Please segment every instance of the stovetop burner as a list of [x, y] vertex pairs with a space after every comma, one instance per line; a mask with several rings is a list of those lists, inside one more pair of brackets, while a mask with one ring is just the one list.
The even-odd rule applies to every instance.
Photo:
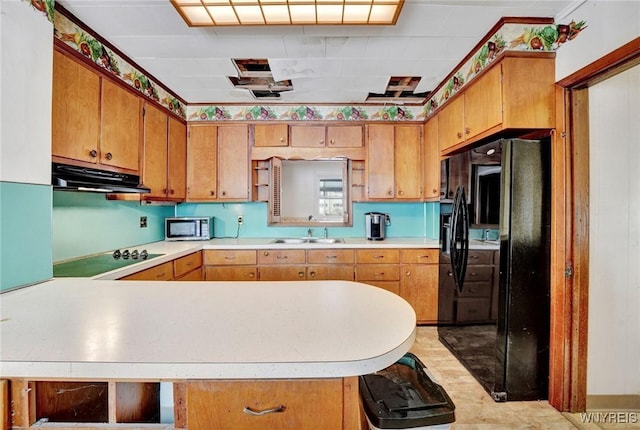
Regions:
[[139, 251], [135, 249], [133, 250], [124, 249], [85, 257], [69, 261], [54, 264], [53, 269], [53, 273], [54, 277], [90, 277], [94, 276], [134, 264], [149, 259], [163, 255], [164, 254], [149, 254], [146, 249]]

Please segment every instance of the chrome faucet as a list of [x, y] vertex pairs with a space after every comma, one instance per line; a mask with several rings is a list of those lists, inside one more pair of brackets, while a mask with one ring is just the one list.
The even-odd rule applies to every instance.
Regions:
[[312, 237], [312, 229], [310, 228], [308, 228], [307, 233], [307, 235], [309, 238]]
[[324, 237], [325, 239], [328, 238], [328, 230], [326, 226], [324, 228]]
[[490, 232], [491, 232], [490, 229], [485, 229], [484, 234], [484, 239], [485, 241], [489, 241], [490, 239], [489, 240]]

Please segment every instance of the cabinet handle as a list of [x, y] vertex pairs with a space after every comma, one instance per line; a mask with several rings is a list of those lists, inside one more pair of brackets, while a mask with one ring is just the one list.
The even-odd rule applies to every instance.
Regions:
[[404, 191], [401, 190], [397, 193], [401, 196], [403, 196], [404, 195]]
[[478, 276], [478, 273], [476, 272], [472, 272], [471, 271], [470, 276]]
[[478, 256], [474, 255], [470, 255], [468, 258], [472, 260], [478, 260], [479, 258]]
[[226, 191], [223, 191], [222, 194], [224, 196], [226, 196]]
[[170, 195], [171, 193], [173, 195], [175, 191], [173, 190], [175, 189], [171, 189], [170, 191]]
[[337, 255], [327, 255], [326, 258], [329, 259], [336, 259], [337, 257]]
[[280, 140], [280, 142], [285, 142], [285, 138], [283, 137], [281, 137]]
[[335, 140], [333, 139], [332, 139], [328, 142], [332, 145], [336, 144], [335, 143]]
[[113, 157], [112, 153], [108, 152], [106, 155], [106, 159], [109, 160], [111, 160]]
[[394, 195], [393, 194], [393, 190], [390, 190], [386, 193], [390, 196]]
[[384, 276], [385, 272], [377, 272], [373, 274], [376, 276]]
[[234, 260], [237, 258], [234, 256], [225, 256], [225, 258], [224, 256], [225, 260]]
[[210, 191], [210, 195], [213, 196], [215, 195], [215, 192], [214, 191]]
[[465, 134], [468, 134], [466, 135], [470, 134], [470, 128], [465, 128]]
[[156, 275], [157, 280], [158, 279], [161, 278], [165, 276], [165, 273], [163, 272], [161, 273]]
[[96, 158], [98, 154], [96, 150], [94, 149], [89, 152], [90, 157], [95, 158]]
[[304, 277], [304, 273], [305, 272], [301, 271], [299, 273], [298, 271], [298, 275], [300, 278]]
[[463, 136], [463, 134], [461, 132], [457, 132], [457, 136], [458, 138], [462, 138]]
[[266, 256], [267, 256], [269, 255], [269, 251], [264, 251], [264, 253], [262, 253]]
[[380, 259], [384, 258], [384, 255], [376, 255], [372, 257], [375, 259]]
[[407, 270], [405, 273], [406, 276], [411, 276], [411, 271]]
[[324, 139], [321, 139], [319, 142], [320, 145], [324, 145], [325, 142]]
[[275, 258], [280, 259], [286, 259], [289, 257], [286, 255], [279, 255]]
[[450, 269], [447, 274], [449, 277], [452, 277], [452, 272]]
[[317, 275], [316, 274], [313, 270], [311, 273], [310, 271], [310, 277], [313, 278]]
[[280, 413], [285, 412], [286, 408], [285, 405], [280, 405], [280, 406], [273, 408], [261, 410], [255, 410], [247, 406], [243, 407], [243, 412], [249, 415], [254, 416], [261, 416], [272, 413]]
[[255, 273], [251, 272], [248, 274], [249, 279], [250, 278], [254, 278], [255, 277]]

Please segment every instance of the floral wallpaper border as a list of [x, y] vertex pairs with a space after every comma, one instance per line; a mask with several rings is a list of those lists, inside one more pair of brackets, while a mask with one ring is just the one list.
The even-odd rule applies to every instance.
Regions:
[[134, 88], [146, 97], [152, 99], [188, 121], [249, 121], [272, 120], [299, 121], [414, 121], [423, 122], [452, 96], [463, 88], [505, 51], [554, 52], [564, 43], [573, 39], [587, 27], [585, 21], [560, 24], [504, 23], [436, 92], [432, 94], [423, 106], [387, 105], [301, 105], [297, 106], [274, 104], [256, 104], [186, 105], [141, 72], [65, 16], [59, 13], [52, 14], [54, 0], [28, 0], [34, 8], [48, 15], [53, 14], [54, 36]]
[[69, 46], [148, 98], [160, 103], [161, 105], [182, 118], [186, 118], [186, 105], [120, 56], [108, 48], [100, 41], [85, 31], [61, 13], [54, 13], [54, 37]]

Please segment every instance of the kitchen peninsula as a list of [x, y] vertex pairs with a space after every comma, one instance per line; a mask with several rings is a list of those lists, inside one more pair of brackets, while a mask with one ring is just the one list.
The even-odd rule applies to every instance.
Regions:
[[[3, 294], [1, 322], [2, 350], [0, 374], [10, 382], [11, 400], [11, 414], [14, 428], [47, 427], [63, 428], [68, 419], [54, 420], [56, 414], [64, 415], [74, 402], [70, 398], [65, 405], [64, 396], [79, 392], [91, 411], [103, 410], [103, 414], [88, 413], [82, 428], [138, 428], [141, 421], [154, 428], [231, 428], [228, 423], [234, 422], [233, 428], [279, 428], [284, 419], [290, 428], [360, 429], [358, 375], [374, 372], [394, 363], [411, 347], [415, 336], [416, 316], [410, 305], [401, 298], [382, 289], [347, 281], [237, 282], [147, 282], [104, 280], [81, 278], [62, 278]], [[146, 410], [158, 410], [158, 398], [148, 393], [159, 392], [159, 381], [173, 382], [175, 423], [169, 426], [147, 416]]]

